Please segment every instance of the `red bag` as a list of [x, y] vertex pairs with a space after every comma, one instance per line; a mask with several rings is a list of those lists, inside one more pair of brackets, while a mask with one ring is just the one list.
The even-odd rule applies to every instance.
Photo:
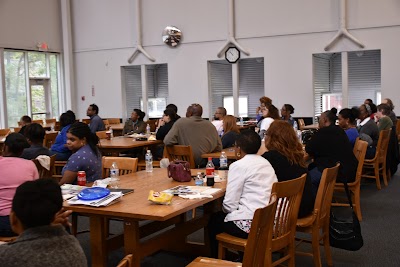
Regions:
[[190, 164], [186, 161], [177, 160], [172, 162], [171, 162], [169, 166], [168, 167], [168, 177], [170, 178], [172, 177], [175, 181], [182, 182], [187, 182], [191, 181], [191, 177]]

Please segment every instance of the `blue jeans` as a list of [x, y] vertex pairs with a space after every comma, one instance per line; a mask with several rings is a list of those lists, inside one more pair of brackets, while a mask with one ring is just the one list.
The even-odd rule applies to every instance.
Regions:
[[316, 197], [318, 189], [322, 175], [322, 174], [318, 169], [317, 167], [312, 168], [314, 169], [309, 170], [309, 175], [311, 179], [312, 187], [312, 191], [314, 195], [314, 199]]
[[14, 236], [18, 235], [11, 230], [10, 219], [9, 221], [9, 216], [0, 216], [0, 236], [7, 237]]

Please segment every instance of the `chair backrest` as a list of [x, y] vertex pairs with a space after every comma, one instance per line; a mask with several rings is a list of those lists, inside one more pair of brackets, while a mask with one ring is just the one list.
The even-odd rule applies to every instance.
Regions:
[[56, 119], [54, 118], [52, 119], [46, 119], [46, 124], [53, 124], [51, 123], [55, 124], [56, 123]]
[[82, 122], [86, 124], [90, 124], [90, 119], [82, 119]]
[[148, 120], [144, 123], [149, 124], [150, 128], [150, 131], [153, 132], [156, 130], [156, 124], [158, 120], [156, 119], [152, 119]]
[[50, 155], [50, 166], [49, 170], [48, 170], [41, 165], [38, 159], [33, 159], [32, 160], [36, 166], [38, 170], [39, 176], [39, 178], [52, 178], [54, 171], [55, 162], [56, 158], [56, 155], [52, 155], [51, 157]]
[[314, 206], [314, 215], [317, 215], [316, 221], [317, 225], [321, 225], [324, 222], [328, 223], [327, 220], [329, 220], [331, 203], [332, 203], [332, 198], [340, 163], [337, 163], [335, 167], [329, 168], [325, 168], [322, 174], [320, 183], [318, 189], [316, 198]]
[[387, 130], [381, 130], [380, 133], [377, 146], [376, 148], [376, 152], [375, 159], [376, 159], [381, 163], [385, 162], [390, 138], [390, 133], [391, 129]]
[[131, 173], [136, 172], [137, 168], [138, 160], [137, 158], [119, 157], [109, 157], [103, 156], [102, 159], [102, 177], [104, 178], [109, 177], [110, 174], [109, 174], [112, 163], [115, 162], [118, 166], [119, 171], [119, 175], [123, 175]]
[[50, 150], [50, 148], [55, 142], [55, 140], [58, 134], [58, 132], [49, 132], [51, 133], [46, 133], [43, 141], [43, 146], [49, 148]]
[[170, 161], [179, 160], [183, 160], [189, 162], [190, 166], [190, 168], [195, 168], [195, 164], [193, 151], [191, 146], [181, 145], [175, 145], [171, 146], [165, 146], [165, 151], [166, 151], [165, 155]]
[[298, 119], [298, 128], [301, 130], [303, 130], [305, 125], [304, 119], [300, 119], [302, 118]]
[[101, 120], [103, 121], [105, 128], [106, 129], [108, 129], [110, 125], [109, 121], [110, 120], [106, 119]]
[[274, 223], [274, 219], [276, 211], [277, 203], [277, 198], [275, 194], [272, 194], [271, 196], [269, 205], [264, 208], [257, 209], [254, 214], [249, 235], [247, 241], [244, 253], [243, 266], [270, 266], [266, 263], [271, 261], [270, 259], [266, 259], [267, 256], [266, 251], [271, 248], [272, 244], [272, 231]]
[[8, 128], [4, 128], [6, 129], [0, 129], [0, 136], [7, 136], [10, 132], [11, 134], [11, 130]]
[[400, 139], [400, 121], [398, 118], [396, 125], [396, 136], [397, 134], [399, 141]]
[[42, 119], [38, 119], [36, 120], [32, 120], [32, 123], [42, 124], [41, 125], [43, 124], [43, 120]]
[[99, 139], [106, 139], [107, 137], [107, 131], [97, 131], [96, 134], [97, 135]]
[[121, 119], [117, 118], [108, 118], [109, 125], [110, 124], [120, 124], [121, 123]]
[[15, 133], [19, 133], [22, 127], [14, 127], [13, 130]]
[[367, 148], [368, 146], [368, 142], [362, 140], [358, 138], [357, 137], [353, 150], [353, 152], [358, 161], [358, 165], [355, 180], [355, 182], [360, 182], [361, 180], [362, 173], [363, 169], [363, 165], [366, 153]]
[[272, 189], [272, 194], [276, 194], [278, 201], [277, 208], [275, 216], [275, 224], [273, 230], [273, 238], [272, 243], [273, 251], [279, 250], [288, 246], [290, 242], [294, 242], [294, 237], [295, 233], [298, 214], [306, 177], [307, 174], [303, 174], [301, 177], [291, 180], [280, 182], [274, 183]]
[[129, 254], [127, 255], [121, 260], [117, 266], [118, 267], [131, 267], [132, 265], [132, 254]]

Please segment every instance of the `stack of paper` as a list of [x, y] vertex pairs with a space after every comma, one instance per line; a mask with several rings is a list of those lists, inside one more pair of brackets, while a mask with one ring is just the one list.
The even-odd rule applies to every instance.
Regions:
[[96, 207], [105, 206], [107, 206], [119, 201], [123, 195], [122, 192], [111, 192], [110, 194], [102, 198], [95, 200], [82, 200], [80, 199], [76, 196], [68, 200], [68, 204], [73, 205], [84, 205]]

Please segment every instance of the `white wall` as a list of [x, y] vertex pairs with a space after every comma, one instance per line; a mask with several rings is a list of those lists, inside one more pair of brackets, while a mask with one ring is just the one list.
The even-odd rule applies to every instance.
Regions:
[[[312, 53], [324, 53], [324, 48], [335, 34], [338, 27], [339, 0], [306, 0], [300, 1], [284, 0], [276, 1], [253, 0], [249, 1], [236, 1], [236, 35], [240, 44], [250, 51], [250, 57], [265, 57], [265, 94], [273, 99], [274, 104], [279, 107], [284, 103], [292, 103], [296, 109], [295, 116], [313, 116], [313, 100]], [[195, 1], [173, 0], [142, 0], [143, 46], [157, 61], [153, 63], [142, 55], [137, 56], [133, 65], [168, 63], [170, 102], [178, 105], [180, 116], [184, 115], [186, 107], [193, 102], [203, 104], [205, 118], [209, 115], [207, 60], [217, 60], [217, 53], [224, 44], [227, 34], [228, 0], [209, 0]], [[74, 47], [76, 71], [78, 117], [84, 117], [87, 106], [94, 102], [100, 106], [100, 117], [122, 117], [121, 66], [128, 66], [127, 60], [136, 48], [135, 0], [72, 0], [72, 12]], [[348, 26], [351, 33], [366, 45], [365, 49], [382, 49], [382, 97], [390, 97], [400, 108], [398, 64], [400, 57], [398, 46], [400, 39], [400, 2], [396, 0], [350, 0], [348, 4]], [[162, 44], [161, 33], [166, 25], [175, 25], [183, 31], [183, 43], [174, 49]], [[358, 48], [347, 40], [342, 40], [330, 52], [358, 50]], [[91, 95], [92, 84], [95, 88], [95, 96]], [[85, 96], [86, 100], [82, 101], [80, 96]]]
[[37, 50], [36, 44], [39, 42], [46, 42], [49, 47], [49, 51], [60, 52], [62, 51], [62, 44], [60, 2], [55, 0], [0, 0], [0, 47], [7, 48], [11, 48], [31, 50]]

